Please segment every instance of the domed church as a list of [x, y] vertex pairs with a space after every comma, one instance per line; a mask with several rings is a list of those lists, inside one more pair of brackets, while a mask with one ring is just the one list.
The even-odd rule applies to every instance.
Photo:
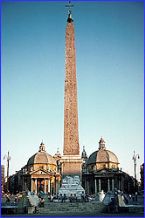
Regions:
[[98, 150], [92, 153], [88, 159], [87, 163], [88, 167], [88, 169], [90, 172], [94, 169], [98, 171], [98, 170], [107, 169], [118, 169], [118, 166], [119, 164], [117, 156], [112, 152], [106, 149], [105, 144], [105, 142], [102, 137], [99, 142], [99, 146]]
[[29, 190], [32, 192], [38, 193], [42, 191], [45, 193], [52, 193], [50, 194], [56, 193], [60, 186], [60, 182], [61, 178], [57, 162], [58, 154], [57, 154], [53, 157], [49, 154], [46, 152], [44, 143], [42, 142], [39, 147], [39, 148], [38, 152], [31, 156], [28, 161], [26, 165], [17, 173], [18, 178], [17, 179], [18, 187], [19, 185], [18, 190]]
[[[81, 174], [82, 178], [82, 185], [85, 190], [86, 194], [93, 195], [91, 194], [96, 194], [102, 190], [105, 192], [113, 190], [116, 188], [123, 191], [128, 193], [134, 191], [134, 182], [133, 177], [129, 176], [128, 174], [124, 172], [119, 169], [119, 162], [117, 156], [111, 151], [106, 148], [105, 142], [103, 138], [100, 138], [98, 150], [94, 151], [88, 158], [84, 146], [81, 157], [83, 161]], [[9, 187], [10, 192], [15, 193], [19, 191], [29, 190], [32, 192], [39, 193], [41, 190], [45, 193], [57, 194], [59, 189], [61, 186], [62, 174], [62, 170], [61, 159], [62, 157], [58, 150], [54, 156], [52, 156], [46, 152], [44, 143], [41, 141], [38, 151], [29, 158], [26, 165], [9, 178], [10, 188]]]
[[132, 181], [129, 182], [130, 179], [129, 175], [119, 170], [119, 162], [117, 156], [111, 151], [107, 149], [106, 150], [105, 142], [103, 138], [101, 138], [99, 142], [99, 146], [98, 150], [94, 152], [87, 159], [87, 155], [84, 148], [83, 150], [82, 157], [84, 159], [82, 171], [82, 184], [88, 194], [96, 194], [102, 190], [105, 192], [113, 190], [116, 188], [119, 190], [126, 191], [128, 192], [131, 189], [130, 184], [132, 184]]

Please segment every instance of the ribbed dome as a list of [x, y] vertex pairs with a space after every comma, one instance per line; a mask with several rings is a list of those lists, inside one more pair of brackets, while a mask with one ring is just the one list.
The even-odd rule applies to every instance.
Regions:
[[45, 147], [43, 143], [41, 143], [39, 149], [39, 151], [29, 158], [28, 163], [27, 161], [27, 165], [40, 164], [52, 164], [56, 165], [56, 162], [54, 158], [49, 154], [45, 151]]
[[98, 150], [100, 151], [96, 151], [92, 153], [88, 159], [87, 164], [93, 164], [101, 162], [106, 162], [119, 163], [118, 160], [117, 156], [112, 152], [108, 150]]
[[105, 141], [101, 138], [99, 142], [99, 149], [96, 151], [92, 153], [88, 159], [87, 164], [92, 164], [105, 162], [104, 163], [112, 162], [113, 163], [119, 163], [118, 160], [117, 156], [111, 151], [107, 150], [106, 151], [105, 145]]

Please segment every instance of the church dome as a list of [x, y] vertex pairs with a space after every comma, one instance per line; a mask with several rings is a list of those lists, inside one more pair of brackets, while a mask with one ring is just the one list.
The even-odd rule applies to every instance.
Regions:
[[118, 160], [117, 156], [112, 152], [108, 150], [102, 150], [104, 151], [98, 150], [100, 151], [96, 151], [92, 153], [88, 159], [87, 164], [93, 164], [101, 162], [106, 162], [119, 163]]
[[107, 150], [105, 147], [105, 141], [101, 138], [99, 142], [99, 149], [91, 154], [89, 158], [88, 157], [87, 165], [91, 164], [102, 163], [107, 163], [111, 162], [112, 163], [119, 164], [117, 156], [111, 151]]
[[29, 159], [27, 163], [28, 167], [29, 165], [38, 164], [51, 164], [56, 165], [56, 162], [54, 158], [49, 154], [45, 151], [45, 145], [42, 143], [44, 142], [42, 142], [39, 147], [39, 151], [29, 158]]

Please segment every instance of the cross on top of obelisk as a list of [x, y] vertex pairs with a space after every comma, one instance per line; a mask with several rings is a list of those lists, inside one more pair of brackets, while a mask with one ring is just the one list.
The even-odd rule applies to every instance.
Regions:
[[72, 13], [71, 8], [75, 5], [71, 4], [71, 1], [69, 1], [67, 5], [64, 6], [67, 7], [68, 7], [68, 17], [67, 22], [69, 22], [69, 23], [73, 21], [72, 17]]
[[67, 5], [64, 6], [69, 8], [68, 11], [70, 14], [71, 12], [71, 8], [75, 5], [71, 4], [71, 1], [69, 1]]

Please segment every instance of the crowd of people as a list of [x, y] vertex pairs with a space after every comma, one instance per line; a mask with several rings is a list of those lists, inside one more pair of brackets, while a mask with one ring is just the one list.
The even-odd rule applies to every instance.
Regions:
[[[36, 194], [35, 192], [31, 192], [31, 195], [36, 195], [38, 199], [38, 207], [44, 207], [45, 203], [45, 200], [48, 200], [48, 202], [62, 202], [60, 203], [68, 202], [72, 203], [77, 202], [87, 202], [91, 201], [92, 198], [89, 195], [82, 193], [80, 197], [78, 198], [76, 194], [70, 194], [69, 197], [64, 194], [53, 194], [49, 193], [45, 194], [41, 192], [41, 193]], [[8, 192], [6, 193], [2, 193], [2, 204], [9, 205], [18, 205], [23, 199], [23, 204], [25, 198], [25, 204], [27, 204], [27, 206], [31, 206], [29, 201], [28, 198], [28, 192], [20, 192], [16, 194], [15, 195]], [[118, 194], [115, 194], [113, 198], [111, 198], [111, 200], [108, 206], [108, 212], [113, 210], [113, 211], [117, 212], [118, 208]], [[138, 194], [137, 192], [134, 194], [122, 195], [123, 201], [127, 204], [131, 202], [137, 202], [138, 198]]]
[[[28, 191], [26, 192], [21, 192], [14, 194], [8, 192], [6, 193], [2, 193], [2, 206], [13, 206], [22, 207], [26, 209], [25, 211], [27, 212], [24, 213], [29, 213], [28, 211], [34, 211], [30, 213], [38, 213], [40, 209], [38, 208], [43, 207], [44, 207], [48, 204], [49, 206], [49, 202], [57, 202], [61, 203], [70, 202], [70, 203], [81, 202], [100, 201], [99, 194], [98, 196], [94, 195], [88, 195], [84, 193], [83, 193], [79, 196], [78, 196], [74, 193], [73, 195], [72, 192], [69, 196], [65, 194], [54, 194], [41, 192], [37, 193]], [[120, 205], [122, 208], [126, 204], [130, 205], [134, 204], [138, 204], [141, 198], [137, 192], [136, 192], [132, 194], [126, 194], [118, 190], [113, 192], [112, 193], [108, 198], [105, 199], [111, 199], [106, 201], [108, 201], [107, 205], [103, 202], [106, 209], [105, 210], [109, 213], [116, 213], [120, 212]], [[104, 200], [107, 196], [108, 191], [105, 195]]]
[[66, 202], [71, 202], [69, 203], [78, 202], [87, 202], [89, 201], [89, 197], [87, 194], [81, 193], [83, 194], [79, 197], [78, 198], [76, 194], [72, 194], [72, 193], [68, 196], [65, 194], [59, 194], [53, 195], [49, 193], [48, 194], [48, 201], [51, 202], [63, 202], [61, 203]]
[[114, 192], [114, 196], [110, 197], [110, 201], [107, 206], [107, 210], [110, 214], [110, 212], [118, 213], [120, 207], [125, 207], [125, 205], [130, 205], [137, 204], [138, 198], [138, 193], [136, 192], [132, 194], [126, 194], [122, 192], [119, 190], [118, 190]]
[[26, 197], [26, 193], [24, 192], [20, 192], [16, 194], [12, 194], [9, 192], [5, 192], [7, 193], [2, 192], [2, 204], [13, 205], [17, 205], [20, 201], [23, 197], [24, 198], [25, 195]]

